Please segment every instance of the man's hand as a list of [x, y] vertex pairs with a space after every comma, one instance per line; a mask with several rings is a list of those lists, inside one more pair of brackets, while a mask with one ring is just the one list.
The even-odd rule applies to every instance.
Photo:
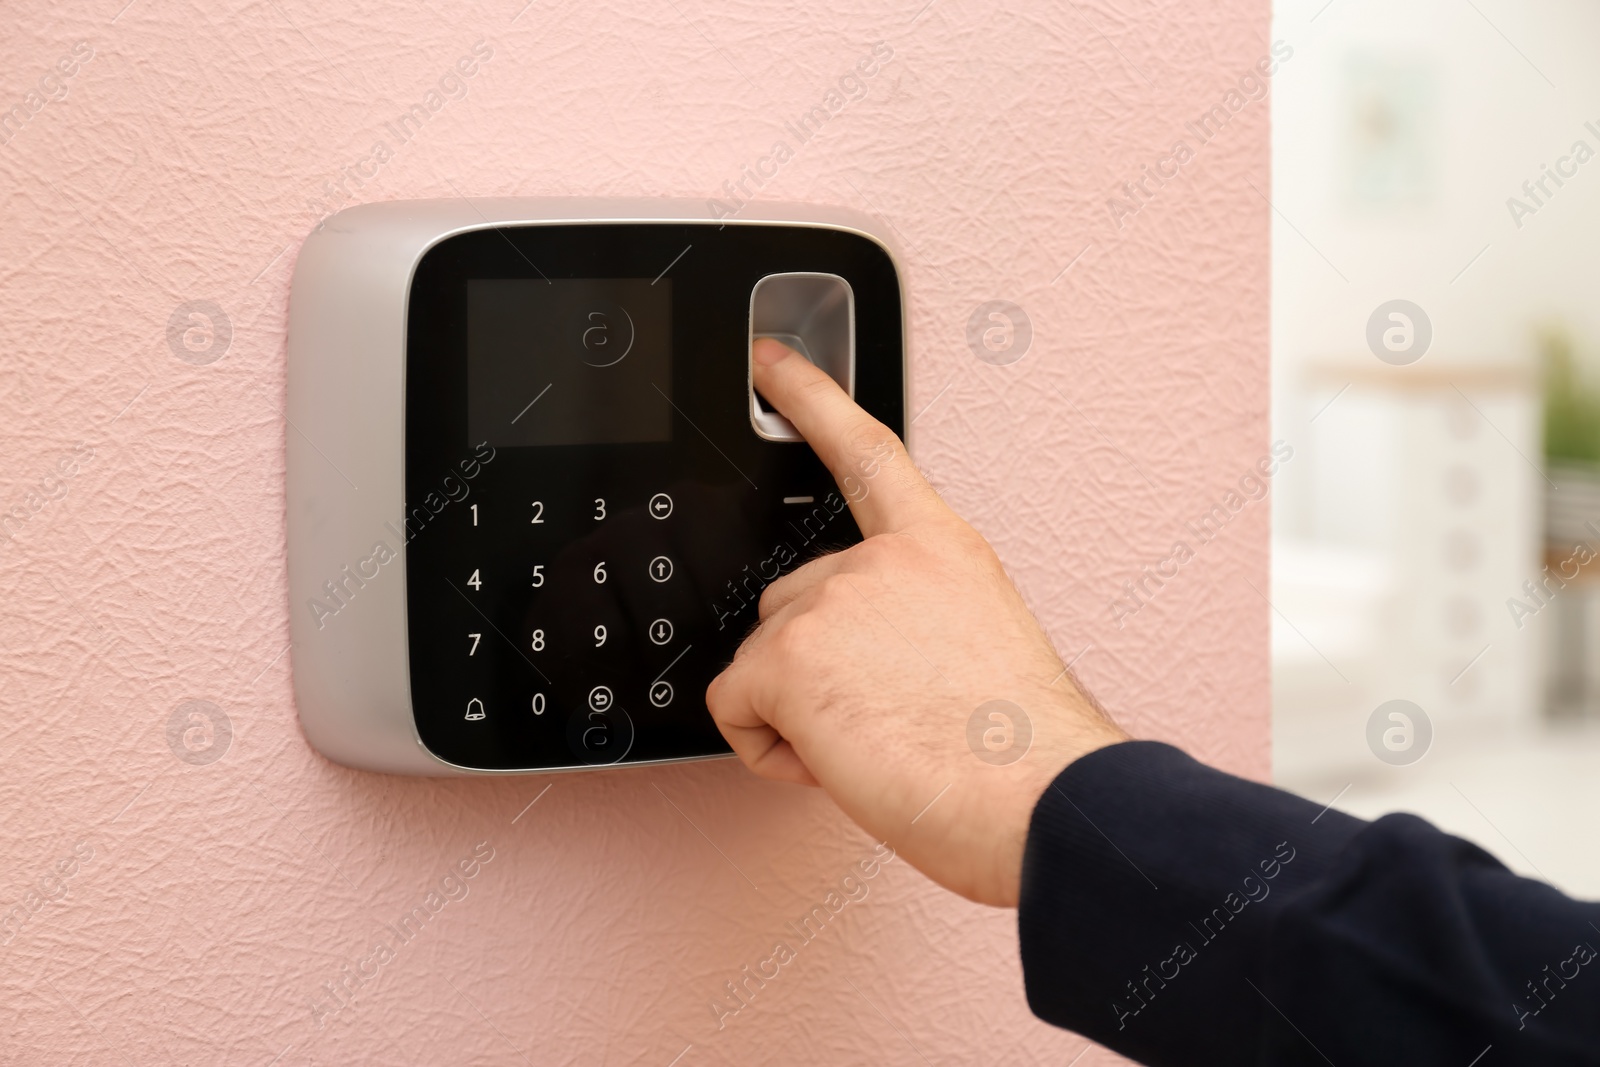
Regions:
[[[813, 561], [767, 586], [759, 605], [760, 623], [707, 693], [707, 704], [725, 738], [746, 765], [767, 778], [820, 786], [867, 832], [887, 842], [931, 879], [973, 900], [999, 906], [1016, 905], [1024, 843], [1033, 807], [1058, 771], [1083, 754], [1127, 738], [1076, 686], [985, 540], [944, 504], [911, 462], [900, 439], [860, 408], [821, 370], [777, 341], [760, 340], [754, 352], [754, 385], [801, 432], [840, 484], [866, 540], [848, 549]], [[994, 719], [978, 708], [998, 699], [1023, 710]], [[1019, 760], [1001, 763], [1020, 748], [1031, 727], [1031, 742]]]

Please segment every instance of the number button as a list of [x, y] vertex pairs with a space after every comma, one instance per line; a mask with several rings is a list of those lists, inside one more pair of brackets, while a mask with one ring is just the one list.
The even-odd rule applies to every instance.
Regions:
[[652, 705], [658, 708], [663, 708], [670, 704], [674, 694], [671, 684], [664, 681], [657, 681], [649, 689], [649, 699]]
[[672, 498], [667, 493], [656, 493], [650, 500], [648, 510], [652, 518], [658, 519], [665, 519], [671, 515], [673, 508]]
[[663, 583], [670, 579], [673, 573], [673, 562], [665, 556], [656, 556], [648, 566], [648, 572], [652, 580], [658, 583]]
[[588, 704], [593, 711], [602, 712], [609, 710], [612, 704], [613, 698], [612, 693], [608, 686], [600, 685], [593, 688], [588, 695]]
[[651, 623], [648, 631], [650, 640], [656, 645], [665, 645], [671, 640], [673, 633], [673, 627], [670, 621], [662, 618]]

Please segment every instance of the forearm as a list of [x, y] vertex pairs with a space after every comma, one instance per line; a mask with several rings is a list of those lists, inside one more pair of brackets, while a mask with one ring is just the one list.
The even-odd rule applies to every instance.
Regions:
[[1033, 816], [1024, 864], [1019, 924], [1028, 997], [1037, 1015], [1150, 1064], [1469, 1063], [1492, 1044], [1496, 1063], [1600, 1063], [1600, 965], [1586, 965], [1600, 941], [1600, 907], [1570, 900], [1547, 886], [1513, 876], [1484, 852], [1406, 815], [1366, 823], [1275, 789], [1216, 772], [1161, 744], [1136, 741], [1100, 750], [1070, 765], [1045, 792]]

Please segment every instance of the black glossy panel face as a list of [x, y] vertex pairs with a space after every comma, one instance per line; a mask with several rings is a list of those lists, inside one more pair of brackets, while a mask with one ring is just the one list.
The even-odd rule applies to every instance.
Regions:
[[903, 431], [903, 345], [899, 283], [889, 256], [860, 235], [814, 227], [694, 224], [566, 224], [480, 231], [446, 239], [420, 261], [410, 293], [406, 383], [406, 515], [395, 522], [406, 543], [410, 674], [418, 734], [446, 762], [478, 769], [535, 769], [697, 757], [728, 751], [704, 706], [704, 690], [755, 621], [755, 603], [766, 583], [818, 554], [856, 542], [860, 536], [837, 486], [805, 444], [764, 441], [748, 422], [747, 361], [750, 290], [766, 274], [808, 271], [846, 278], [855, 298], [857, 400], [898, 433]]

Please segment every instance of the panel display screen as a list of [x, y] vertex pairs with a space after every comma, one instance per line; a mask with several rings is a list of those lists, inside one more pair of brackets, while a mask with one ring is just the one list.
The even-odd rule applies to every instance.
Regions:
[[468, 444], [487, 440], [495, 446], [589, 445], [669, 442], [672, 436], [671, 279], [589, 278], [547, 280], [537, 279], [472, 279], [467, 282]]

